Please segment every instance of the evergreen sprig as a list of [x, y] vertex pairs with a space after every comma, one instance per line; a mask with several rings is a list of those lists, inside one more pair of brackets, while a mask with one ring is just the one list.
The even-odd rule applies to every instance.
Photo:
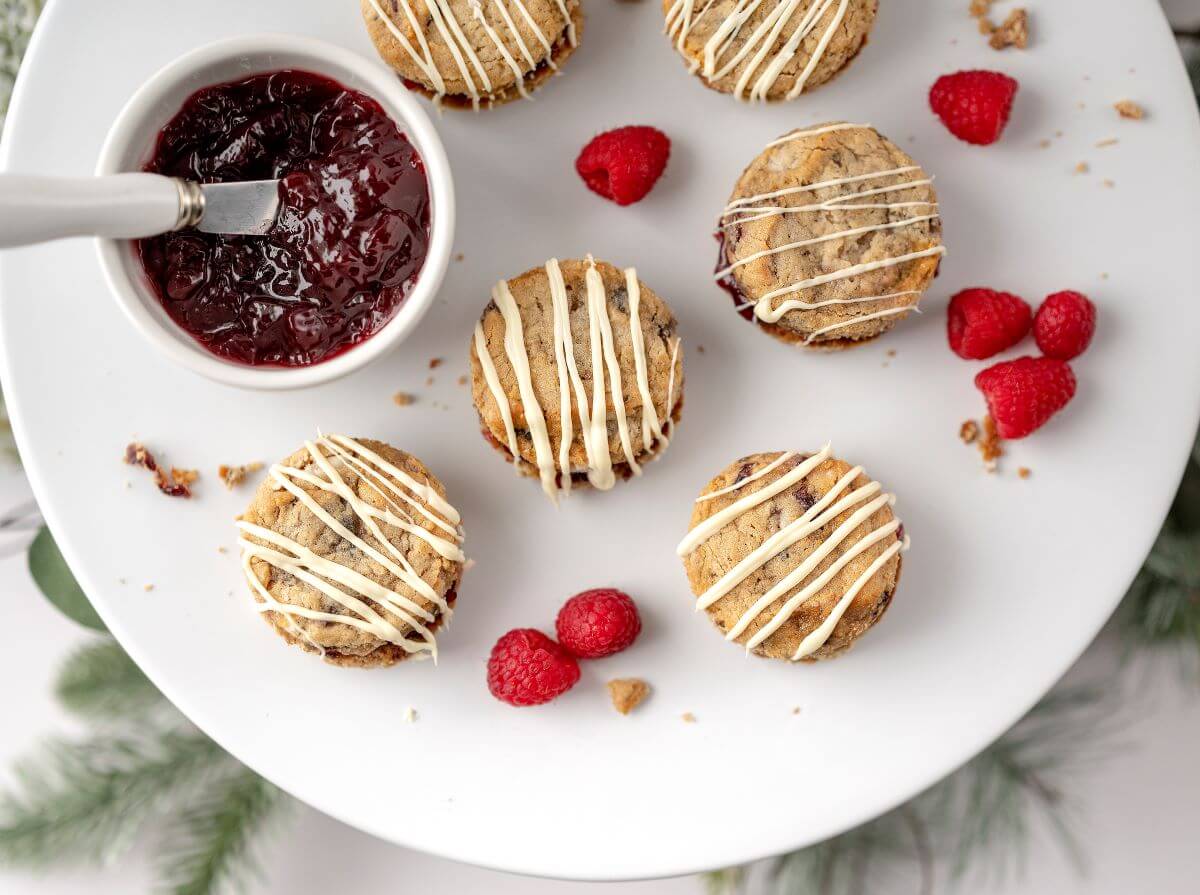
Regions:
[[43, 0], [0, 0], [0, 126], [3, 122], [16, 74], [29, 42], [34, 25], [43, 5]]
[[0, 798], [0, 863], [41, 870], [68, 863], [106, 863], [117, 859], [138, 837], [164, 830], [156, 839], [161, 890], [172, 895], [212, 895], [237, 889], [256, 871], [252, 846], [266, 824], [287, 802], [287, 797], [189, 725], [114, 641], [106, 637], [81, 647], [67, 659], [54, 687], [63, 706], [98, 726], [98, 732], [79, 740], [52, 740], [16, 767], [17, 788]]
[[133, 843], [146, 822], [166, 809], [172, 800], [192, 797], [231, 759], [210, 740], [197, 732], [170, 731], [144, 734], [96, 735], [80, 741], [53, 740], [45, 744], [35, 757], [19, 763], [16, 769], [18, 789], [0, 799], [0, 860], [12, 865], [43, 869], [69, 862], [111, 862]]
[[84, 645], [68, 656], [61, 667], [54, 686], [55, 695], [64, 708], [79, 716], [98, 721], [116, 718], [127, 718], [164, 704], [164, 697], [114, 639], [104, 638]]
[[241, 890], [244, 884], [260, 873], [253, 855], [253, 846], [267, 824], [286, 802], [284, 794], [270, 783], [247, 769], [239, 770], [192, 802], [174, 824], [162, 849], [160, 864], [163, 891], [172, 895], [204, 895], [227, 888]]
[[[1039, 822], [1047, 824], [1076, 863], [1084, 861], [1071, 827], [1070, 777], [1086, 762], [1106, 754], [1115, 717], [1109, 704], [1111, 688], [1092, 686], [1056, 690], [1040, 702], [1021, 722], [962, 769], [904, 805], [846, 833], [775, 859], [769, 869], [769, 887], [780, 895], [854, 895], [888, 891], [933, 892], [939, 862], [952, 882], [976, 874], [1005, 875], [1012, 864], [1022, 864], [1031, 832]], [[722, 871], [706, 877], [712, 894], [740, 892], [744, 885], [745, 873]]]
[[1184, 659], [1193, 675], [1200, 662], [1200, 442], [1196, 443], [1179, 490], [1162, 531], [1143, 567], [1131, 586], [1117, 614], [1117, 624], [1129, 654], [1160, 647], [1172, 648]]

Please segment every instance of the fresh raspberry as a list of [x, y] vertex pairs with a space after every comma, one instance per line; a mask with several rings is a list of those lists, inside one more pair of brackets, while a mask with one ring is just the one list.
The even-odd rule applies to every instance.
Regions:
[[632, 644], [641, 631], [641, 621], [636, 606], [631, 598], [623, 592], [609, 588], [587, 590], [571, 598], [564, 604], [557, 617], [556, 630], [560, 643], [578, 657], [591, 659], [603, 657], [621, 651]]
[[1094, 304], [1083, 294], [1073, 291], [1063, 291], [1049, 295], [1039, 308], [1033, 323], [1035, 341], [1044, 355], [1063, 360], [1070, 360], [1083, 353], [1090, 343], [1095, 332], [1096, 312]]
[[949, 344], [954, 353], [963, 358], [979, 360], [988, 358], [1020, 342], [1031, 329], [1032, 311], [1028, 303], [1014, 295], [985, 288], [970, 288], [959, 292], [952, 297], [948, 306], [947, 325]]
[[975, 384], [983, 392], [1000, 437], [1006, 439], [1023, 438], [1039, 428], [1070, 401], [1076, 390], [1076, 379], [1069, 365], [1064, 361], [1052, 358], [1036, 358], [1025, 356], [1012, 361], [998, 363], [980, 372], [975, 378]]
[[558, 644], [536, 629], [515, 629], [503, 635], [493, 647], [487, 664], [487, 680], [489, 691], [499, 700], [515, 706], [532, 706], [550, 701], [564, 693], [576, 684], [581, 674], [576, 659]]
[[988, 145], [998, 140], [1007, 124], [1018, 85], [1017, 81], [1001, 73], [983, 70], [969, 70], [943, 76], [936, 81], [930, 91], [929, 98], [931, 108], [953, 134], [960, 139], [976, 145]]
[[648, 194], [665, 169], [670, 155], [670, 142], [667, 136], [655, 128], [646, 126], [627, 126], [603, 133], [592, 139], [584, 148], [576, 160], [576, 170], [592, 191], [623, 206], [637, 202]]

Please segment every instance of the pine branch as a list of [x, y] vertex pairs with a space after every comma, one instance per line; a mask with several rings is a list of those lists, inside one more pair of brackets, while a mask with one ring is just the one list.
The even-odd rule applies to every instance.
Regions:
[[242, 768], [219, 785], [209, 789], [191, 805], [175, 824], [163, 847], [160, 864], [163, 882], [162, 890], [171, 895], [211, 895], [219, 891], [242, 890], [241, 884], [260, 871], [252, 853], [252, 846], [269, 820], [286, 805], [286, 796], [274, 786], [247, 769]]
[[107, 638], [87, 644], [72, 653], [61, 667], [55, 683], [55, 694], [64, 707], [77, 715], [96, 720], [109, 720], [135, 716], [165, 702], [163, 696], [129, 657], [116, 641]]
[[[1072, 806], [1066, 790], [1071, 775], [1081, 764], [1106, 754], [1114, 716], [1107, 703], [1108, 687], [1085, 687], [1054, 691], [1002, 738], [953, 776], [897, 809], [844, 834], [776, 859], [771, 870], [772, 890], [780, 895], [863, 895], [868, 892], [933, 892], [935, 857], [948, 856], [950, 877], [959, 879], [989, 863], [1003, 874], [1012, 862], [1023, 860], [1034, 816], [1041, 816], [1073, 859], [1083, 860], [1070, 824]], [[707, 877], [714, 892], [733, 892], [723, 872]], [[911, 884], [897, 885], [900, 876], [911, 877]]]
[[111, 861], [128, 847], [144, 824], [168, 806], [168, 801], [193, 795], [200, 785], [229, 767], [233, 760], [204, 735], [197, 733], [160, 732], [141, 736], [97, 736], [77, 742], [51, 741], [33, 758], [17, 765], [18, 790], [0, 796], [0, 862], [34, 868], [45, 868], [75, 861]]

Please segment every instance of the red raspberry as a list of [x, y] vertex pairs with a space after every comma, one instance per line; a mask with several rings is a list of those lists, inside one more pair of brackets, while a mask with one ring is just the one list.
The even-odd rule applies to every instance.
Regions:
[[1025, 356], [1012, 361], [998, 363], [980, 372], [975, 378], [975, 384], [984, 394], [999, 437], [1007, 439], [1023, 438], [1039, 428], [1070, 401], [1076, 390], [1076, 379], [1069, 365], [1064, 361], [1052, 358], [1036, 358]]
[[591, 659], [603, 657], [621, 651], [632, 644], [641, 631], [641, 621], [636, 606], [631, 598], [623, 592], [609, 588], [585, 591], [569, 599], [559, 612], [556, 622], [556, 630], [560, 643], [578, 657]]
[[487, 680], [489, 691], [499, 700], [515, 706], [530, 706], [549, 702], [573, 687], [580, 677], [580, 669], [574, 657], [543, 633], [534, 629], [515, 629], [503, 635], [493, 647], [487, 664]]
[[960, 358], [980, 360], [988, 358], [1020, 342], [1031, 329], [1032, 310], [1027, 302], [1015, 295], [984, 288], [972, 288], [961, 291], [952, 297], [948, 307], [947, 328], [950, 347]]
[[990, 144], [998, 140], [1007, 124], [1018, 85], [1017, 81], [1001, 73], [983, 70], [970, 70], [942, 76], [934, 84], [929, 93], [929, 102], [933, 111], [956, 137], [969, 143], [980, 145]]
[[1037, 311], [1033, 326], [1035, 341], [1044, 355], [1063, 360], [1070, 360], [1083, 353], [1091, 341], [1095, 331], [1096, 311], [1094, 304], [1085, 296], [1075, 291], [1063, 291], [1049, 295]]
[[648, 194], [665, 169], [670, 155], [670, 142], [667, 136], [655, 128], [646, 126], [627, 126], [603, 133], [592, 139], [584, 148], [576, 160], [576, 170], [592, 191], [623, 206], [637, 202]]

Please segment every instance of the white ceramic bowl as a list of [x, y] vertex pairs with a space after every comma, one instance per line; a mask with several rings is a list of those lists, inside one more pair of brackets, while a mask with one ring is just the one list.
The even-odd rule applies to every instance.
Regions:
[[376, 99], [395, 120], [423, 159], [430, 189], [431, 231], [427, 257], [414, 287], [394, 317], [372, 337], [328, 361], [305, 367], [256, 367], [225, 360], [210, 352], [171, 320], [150, 287], [129, 241], [98, 239], [99, 256], [105, 277], [126, 317], [160, 351], [182, 366], [222, 383], [256, 389], [291, 389], [324, 383], [353, 372], [392, 349], [413, 331], [431, 304], [445, 273], [453, 244], [455, 204], [453, 182], [443, 145], [427, 114], [391, 70], [340, 47], [305, 37], [270, 34], [222, 40], [189, 52], [151, 77], [131, 98], [116, 119], [103, 146], [96, 173], [100, 175], [140, 170], [154, 149], [157, 134], [197, 89], [265, 72], [283, 69], [302, 69], [324, 75]]

